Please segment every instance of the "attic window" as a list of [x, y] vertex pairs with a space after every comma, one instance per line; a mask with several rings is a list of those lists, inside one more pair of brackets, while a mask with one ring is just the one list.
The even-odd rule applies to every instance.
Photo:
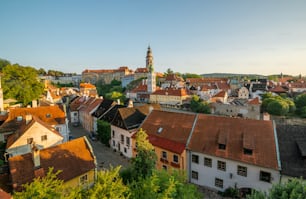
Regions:
[[226, 149], [226, 145], [224, 144], [218, 144], [218, 149], [225, 150]]
[[298, 146], [300, 153], [302, 157], [306, 158], [306, 140], [297, 140], [296, 142]]
[[252, 134], [244, 132], [243, 135], [243, 153], [246, 155], [252, 155], [253, 153], [254, 148], [255, 150], [254, 137]]
[[219, 132], [218, 137], [218, 149], [222, 150], [226, 150], [226, 146], [228, 138], [228, 134], [226, 132], [222, 131], [223, 132]]
[[163, 128], [161, 127], [160, 126], [157, 132], [159, 134], [162, 132]]
[[50, 112], [49, 114], [48, 112], [46, 115], [46, 118], [50, 118], [51, 116]]

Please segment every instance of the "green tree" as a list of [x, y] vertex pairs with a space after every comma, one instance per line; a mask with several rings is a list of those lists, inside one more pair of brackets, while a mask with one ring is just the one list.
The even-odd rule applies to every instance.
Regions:
[[2, 59], [0, 57], [0, 73], [4, 67], [11, 64], [10, 63], [8, 60]]
[[29, 104], [32, 100], [37, 99], [43, 94], [44, 84], [39, 81], [36, 69], [35, 69], [31, 67], [24, 67], [16, 64], [14, 65], [7, 65], [7, 66], [3, 68], [3, 88], [4, 96], [7, 98], [13, 98], [22, 103], [25, 105]]
[[32, 198], [39, 199], [54, 199], [63, 198], [74, 199], [72, 198], [80, 199], [82, 198], [81, 189], [77, 188], [70, 188], [63, 185], [63, 181], [58, 179], [57, 176], [60, 172], [60, 171], [54, 173], [53, 168], [49, 168], [49, 170], [46, 176], [42, 178], [35, 178], [33, 182], [32, 183], [28, 183], [23, 186], [24, 190], [21, 192], [15, 192], [14, 191], [13, 198], [18, 199], [34, 199]]
[[105, 121], [101, 120], [97, 120], [97, 131], [100, 139], [102, 143], [108, 146], [109, 146], [109, 141], [111, 138], [111, 128], [109, 123]]
[[130, 194], [130, 191], [128, 187], [123, 183], [122, 179], [119, 175], [120, 167], [115, 167], [117, 168], [112, 168], [109, 170], [103, 171], [103, 170], [98, 172], [96, 181], [94, 186], [89, 190], [88, 194], [88, 198], [91, 199], [97, 199], [95, 198], [106, 199], [114, 198], [119, 199], [128, 199]]
[[274, 100], [268, 104], [267, 110], [270, 114], [277, 115], [286, 115], [289, 111], [289, 106], [285, 101], [281, 100]]
[[286, 183], [274, 184], [271, 190], [266, 194], [262, 192], [254, 191], [251, 195], [247, 196], [247, 199], [262, 199], [266, 198], [271, 199], [305, 199], [306, 193], [306, 182], [301, 179], [294, 179]]
[[40, 75], [46, 75], [48, 73], [42, 68], [41, 68], [37, 70], [39, 76]]
[[135, 178], [139, 177], [143, 177], [144, 178], [151, 175], [155, 167], [157, 157], [154, 151], [154, 148], [147, 138], [148, 136], [145, 132], [145, 131], [141, 129], [137, 132], [136, 137], [137, 155], [136, 157], [132, 159], [132, 165]]
[[306, 106], [306, 94], [301, 94], [297, 96], [294, 101], [295, 101], [295, 104], [298, 109], [303, 107]]
[[193, 112], [200, 113], [204, 113], [209, 114], [210, 112], [210, 108], [208, 103], [201, 100], [199, 96], [195, 95], [194, 96], [193, 94], [192, 99], [190, 103], [190, 107]]

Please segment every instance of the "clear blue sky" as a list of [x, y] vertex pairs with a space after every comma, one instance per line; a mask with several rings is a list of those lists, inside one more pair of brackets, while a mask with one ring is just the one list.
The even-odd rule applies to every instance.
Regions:
[[152, 49], [156, 71], [163, 72], [169, 67], [174, 71], [183, 73], [187, 72], [200, 74], [217, 72], [236, 73], [254, 73], [267, 75], [280, 73], [296, 75], [301, 74], [306, 76], [306, 0], [294, 0], [290, 1], [274, 0], [239, 1], [233, 0], [132, 0], [128, 1], [110, 0], [106, 1], [102, 0], [48, 0], [0, 0], [0, 57], [22, 65], [28, 65], [40, 68], [80, 73], [85, 69], [109, 69], [127, 66], [133, 69], [145, 66], [146, 51], [149, 43]]

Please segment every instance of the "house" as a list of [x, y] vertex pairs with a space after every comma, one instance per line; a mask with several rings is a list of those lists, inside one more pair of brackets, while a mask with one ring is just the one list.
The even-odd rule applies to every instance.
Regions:
[[[186, 151], [186, 146], [196, 120], [196, 115], [194, 114], [173, 112], [169, 112], [157, 110], [153, 110], [148, 116], [141, 126], [141, 128], [147, 133], [149, 141], [154, 147], [157, 156], [157, 160], [156, 165], [157, 169], [164, 169], [168, 170], [175, 169], [186, 170], [187, 166]], [[136, 148], [134, 141], [133, 143], [133, 148]]]
[[199, 114], [188, 146], [188, 153], [187, 153], [189, 165], [188, 170], [188, 176], [190, 182], [198, 185], [208, 187], [219, 191], [223, 191], [229, 187], [241, 189], [254, 189], [263, 191], [267, 191], [271, 188], [273, 183], [279, 183], [280, 179], [279, 169], [281, 168], [278, 156], [277, 139], [274, 124], [270, 121], [235, 118], [215, 116]]
[[95, 86], [95, 85], [88, 83], [80, 83], [80, 94], [83, 95], [94, 97], [98, 96], [97, 95], [97, 90]]
[[5, 142], [7, 138], [10, 134], [12, 134], [18, 130], [22, 124], [26, 121], [26, 117], [29, 115], [35, 116], [45, 123], [49, 125], [57, 131], [62, 135], [64, 139], [63, 142], [65, 142], [69, 140], [69, 135], [68, 120], [66, 117], [66, 113], [64, 108], [63, 110], [60, 106], [56, 105], [52, 105], [54, 106], [43, 106], [31, 108], [10, 108], [9, 111], [9, 115], [7, 119], [2, 125], [0, 129], [0, 141]]
[[249, 99], [249, 91], [246, 87], [242, 87], [238, 89], [238, 98], [241, 99]]
[[94, 118], [92, 117], [92, 113], [98, 108], [101, 103], [102, 103], [103, 99], [90, 97], [87, 101], [80, 106], [78, 110], [79, 110], [79, 116], [80, 122], [84, 129], [85, 129], [89, 132], [93, 132], [94, 122]]
[[227, 102], [229, 103], [215, 102], [210, 104], [211, 109], [211, 113], [217, 115], [222, 115], [234, 117], [239, 117], [259, 120], [260, 118], [260, 106], [261, 104], [258, 98], [247, 100], [249, 99], [232, 99], [234, 100]]
[[6, 152], [9, 157], [25, 154], [31, 152], [31, 147], [36, 146], [39, 150], [60, 144], [63, 142], [63, 136], [53, 128], [49, 125], [45, 123], [35, 116], [27, 115], [26, 120], [16, 132], [8, 137], [6, 145]]
[[227, 92], [222, 90], [222, 91], [219, 92], [213, 96], [212, 97], [210, 100], [212, 102], [218, 102], [227, 103], [228, 98], [228, 94]]
[[100, 103], [99, 107], [92, 113], [93, 121], [93, 132], [97, 133], [97, 120], [98, 120], [105, 114], [113, 107], [116, 105], [116, 102], [112, 100], [104, 99], [103, 99], [102, 103]]
[[63, 180], [65, 185], [73, 187], [83, 186], [84, 187], [89, 187], [93, 185], [96, 177], [96, 167], [97, 169], [96, 159], [91, 146], [86, 137], [83, 137], [52, 147], [40, 150], [34, 148], [31, 153], [20, 155], [9, 158], [9, 166], [11, 177], [11, 181], [14, 191], [21, 191], [24, 184], [33, 182], [34, 178], [45, 176], [52, 166], [54, 172], [61, 171], [58, 175], [58, 179]]
[[130, 158], [133, 157], [132, 137], [146, 117], [153, 110], [160, 110], [160, 106], [157, 104], [146, 104], [146, 105], [134, 107], [120, 108], [118, 110], [111, 123], [111, 147], [115, 150], [121, 153], [126, 157]]
[[186, 99], [190, 97], [188, 94], [186, 89], [178, 89], [170, 88], [168, 89], [160, 90], [156, 90], [154, 93], [150, 94], [150, 103], [157, 103], [163, 106], [177, 107], [181, 106]]
[[178, 76], [175, 74], [168, 74], [165, 78], [164, 82], [161, 84], [161, 88], [163, 89], [170, 88], [183, 88], [185, 87], [185, 83], [183, 78], [179, 76]]
[[87, 96], [80, 96], [78, 97], [71, 102], [69, 106], [70, 117], [70, 121], [71, 123], [76, 125], [79, 124], [79, 113], [78, 109], [81, 105], [81, 104], [85, 102], [87, 98], [85, 97]]
[[148, 87], [146, 78], [145, 80], [144, 78], [142, 81], [137, 87], [132, 90], [127, 92], [127, 97], [134, 101], [141, 102], [148, 102], [150, 96], [147, 91]]
[[298, 125], [278, 124], [276, 128], [277, 130], [278, 141], [280, 154], [281, 166], [282, 166], [281, 173], [281, 182], [285, 182], [292, 178], [302, 178], [306, 181], [306, 126]]

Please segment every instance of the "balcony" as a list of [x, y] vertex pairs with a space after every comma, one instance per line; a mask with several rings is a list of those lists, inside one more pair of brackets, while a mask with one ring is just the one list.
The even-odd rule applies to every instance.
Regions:
[[163, 158], [160, 158], [160, 161], [163, 163], [168, 164], [169, 163], [167, 159]]
[[180, 168], [180, 164], [175, 162], [171, 162], [170, 165], [175, 168]]

